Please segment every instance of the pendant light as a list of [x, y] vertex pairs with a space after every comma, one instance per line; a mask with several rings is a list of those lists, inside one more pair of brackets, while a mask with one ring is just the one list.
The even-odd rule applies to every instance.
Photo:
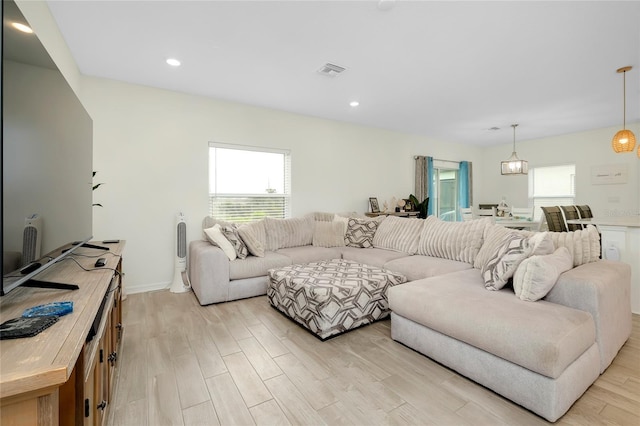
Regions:
[[501, 162], [501, 175], [524, 175], [528, 174], [528, 162], [524, 160], [519, 159], [516, 153], [515, 144], [515, 134], [516, 128], [519, 124], [512, 124], [511, 126], [513, 129], [513, 151], [511, 157], [506, 160]]
[[636, 138], [633, 132], [625, 128], [626, 124], [626, 72], [632, 70], [631, 65], [617, 69], [617, 73], [623, 73], [623, 130], [618, 131], [614, 136], [612, 140], [612, 148], [617, 153], [633, 152], [636, 142]]

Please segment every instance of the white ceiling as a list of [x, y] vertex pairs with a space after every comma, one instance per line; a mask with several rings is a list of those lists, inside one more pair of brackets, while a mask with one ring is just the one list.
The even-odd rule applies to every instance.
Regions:
[[[82, 73], [102, 77], [309, 115], [422, 135], [440, 140], [482, 145], [512, 142], [511, 123], [519, 123], [517, 141], [622, 124], [622, 77], [615, 69], [632, 64], [633, 70], [627, 74], [627, 122], [640, 121], [640, 1], [549, 1], [545, 2], [499, 1], [444, 2], [390, 0], [391, 10], [382, 11], [374, 1], [49, 1], [49, 7]], [[333, 79], [315, 72], [328, 61], [348, 69]], [[179, 58], [183, 65], [175, 69], [164, 63], [167, 57]], [[351, 99], [361, 102], [358, 108], [349, 107]]]

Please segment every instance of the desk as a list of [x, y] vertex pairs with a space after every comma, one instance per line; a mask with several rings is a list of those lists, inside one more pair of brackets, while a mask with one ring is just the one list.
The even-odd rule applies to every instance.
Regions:
[[513, 228], [526, 228], [530, 230], [537, 230], [540, 226], [540, 222], [523, 219], [511, 218], [507, 218], [495, 217], [494, 219], [496, 224], [506, 227]]
[[589, 219], [579, 219], [567, 220], [567, 223], [574, 224], [592, 224], [597, 227], [601, 235], [602, 259], [618, 260], [627, 263], [631, 266], [631, 308], [633, 313], [640, 314], [640, 265], [638, 261], [640, 258], [640, 215], [634, 216], [612, 217], [596, 217]]

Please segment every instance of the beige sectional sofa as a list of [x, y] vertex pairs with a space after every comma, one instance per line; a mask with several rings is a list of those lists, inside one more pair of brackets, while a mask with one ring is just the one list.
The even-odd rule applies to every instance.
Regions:
[[[527, 408], [550, 421], [559, 419], [609, 365], [631, 333], [630, 286], [630, 268], [628, 264], [598, 259], [600, 249], [598, 235], [594, 228], [568, 233], [534, 233], [510, 230], [492, 223], [490, 218], [464, 222], [443, 222], [432, 216], [425, 220], [393, 217], [380, 218], [375, 221], [316, 213], [302, 218], [280, 220], [270, 219], [238, 227], [238, 234], [252, 242], [247, 250], [262, 256], [249, 255], [243, 259], [230, 260], [231, 253], [204, 240], [190, 242], [189, 273], [194, 292], [202, 305], [267, 294], [267, 270], [293, 264], [340, 258], [380, 267], [405, 275], [410, 282], [389, 288], [392, 338], [418, 351]], [[212, 218], [206, 218], [202, 226], [209, 231], [217, 223]], [[219, 223], [218, 227], [229, 228], [229, 224]]]

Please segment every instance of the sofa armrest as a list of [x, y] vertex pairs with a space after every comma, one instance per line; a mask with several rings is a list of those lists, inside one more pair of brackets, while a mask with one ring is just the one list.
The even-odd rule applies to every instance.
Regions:
[[632, 318], [630, 302], [631, 280], [631, 268], [627, 263], [605, 260], [601, 260], [581, 265], [561, 274], [556, 284], [545, 298], [545, 300], [591, 313], [596, 327], [596, 340], [599, 347], [601, 362], [601, 374], [608, 367], [631, 334]]
[[189, 249], [189, 265], [188, 272], [192, 288], [198, 299], [201, 305], [205, 305], [227, 301], [229, 297], [229, 259], [219, 247], [214, 246], [207, 241], [198, 240], [190, 242]]

